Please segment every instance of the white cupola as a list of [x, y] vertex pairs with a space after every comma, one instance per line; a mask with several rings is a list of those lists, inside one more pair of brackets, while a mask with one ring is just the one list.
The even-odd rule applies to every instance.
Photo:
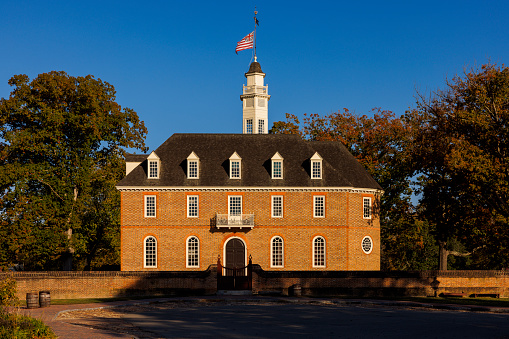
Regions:
[[247, 79], [247, 85], [243, 85], [243, 94], [239, 97], [243, 102], [243, 134], [268, 134], [268, 102], [270, 98], [268, 94], [268, 85], [264, 85], [264, 81], [265, 73], [263, 73], [260, 65], [257, 61], [256, 55], [254, 60], [251, 64], [249, 70], [245, 75]]

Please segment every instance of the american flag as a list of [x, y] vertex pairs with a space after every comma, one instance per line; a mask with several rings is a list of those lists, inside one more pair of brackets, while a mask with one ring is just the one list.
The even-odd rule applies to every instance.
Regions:
[[237, 53], [239, 51], [253, 48], [253, 43], [254, 31], [252, 32], [246, 36], [240, 41], [237, 44], [235, 52]]

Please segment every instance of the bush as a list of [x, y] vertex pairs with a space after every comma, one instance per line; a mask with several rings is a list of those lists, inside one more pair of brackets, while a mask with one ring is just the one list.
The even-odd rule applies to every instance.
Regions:
[[16, 281], [10, 277], [4, 279], [0, 281], [0, 309], [8, 306], [18, 306], [19, 301], [16, 295]]
[[4, 310], [0, 312], [0, 339], [33, 339], [31, 338], [50, 339], [57, 338], [53, 331], [40, 320], [32, 318], [31, 317], [17, 314], [10, 314]]

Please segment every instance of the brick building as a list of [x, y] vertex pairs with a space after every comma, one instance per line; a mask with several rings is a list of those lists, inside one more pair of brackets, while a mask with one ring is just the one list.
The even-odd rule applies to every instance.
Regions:
[[127, 155], [126, 160], [126, 177], [116, 185], [121, 192], [121, 270], [126, 271], [160, 270], [168, 271], [204, 270], [220, 258], [224, 266], [246, 266], [249, 257], [266, 270], [380, 270], [380, 226], [376, 207], [381, 188], [340, 142], [308, 142], [295, 135], [267, 135], [269, 89], [263, 82], [265, 75], [256, 59], [246, 74], [247, 84], [243, 90], [243, 134], [175, 134], [149, 155]]

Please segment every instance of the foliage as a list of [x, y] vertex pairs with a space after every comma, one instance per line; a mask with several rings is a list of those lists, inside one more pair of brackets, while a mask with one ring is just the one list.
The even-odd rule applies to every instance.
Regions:
[[17, 314], [12, 314], [5, 311], [0, 311], [0, 339], [30, 339], [34, 338], [49, 339], [58, 338], [51, 329], [40, 320], [32, 318], [28, 316]]
[[16, 281], [12, 278], [8, 277], [0, 281], [0, 309], [4, 307], [11, 306], [18, 306], [19, 301], [16, 295]]
[[[9, 98], [0, 100], [0, 197], [2, 211], [0, 218], [0, 262], [4, 267], [23, 262], [26, 270], [59, 269], [73, 254], [78, 260], [75, 267], [90, 267], [94, 262], [118, 260], [119, 199], [113, 185], [122, 177], [124, 148], [138, 148], [144, 150], [144, 139], [146, 129], [133, 110], [121, 107], [115, 100], [115, 90], [113, 86], [92, 76], [74, 77], [62, 72], [52, 72], [40, 75], [30, 82], [26, 75], [15, 75], [8, 82], [14, 88]], [[105, 258], [98, 261], [99, 254]]]
[[[446, 261], [449, 254], [472, 256], [470, 264], [470, 268], [499, 269], [509, 265], [509, 171], [509, 71], [507, 67], [488, 64], [478, 69], [469, 70], [447, 82], [447, 89], [435, 92], [429, 100], [421, 96], [416, 110], [409, 112], [408, 117], [416, 126], [420, 126], [415, 143], [415, 160], [420, 166], [422, 173], [420, 180], [422, 215], [427, 219], [436, 224], [436, 235], [441, 247], [442, 267], [446, 268]], [[448, 245], [454, 242], [467, 250], [463, 254]]]

